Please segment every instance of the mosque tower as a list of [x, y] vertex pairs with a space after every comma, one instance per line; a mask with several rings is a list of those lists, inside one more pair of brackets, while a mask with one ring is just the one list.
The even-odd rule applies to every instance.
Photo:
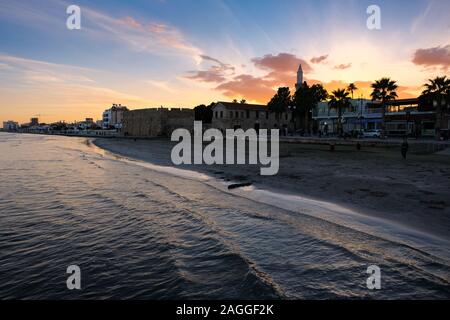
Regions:
[[296, 90], [300, 89], [303, 83], [303, 72], [301, 64], [300, 63], [297, 73], [297, 82], [295, 88], [296, 86]]

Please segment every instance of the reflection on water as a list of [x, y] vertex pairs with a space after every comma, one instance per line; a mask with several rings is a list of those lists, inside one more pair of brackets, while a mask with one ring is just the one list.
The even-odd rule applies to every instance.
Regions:
[[[0, 134], [0, 298], [70, 299], [75, 298], [135, 298], [139, 299], [218, 298], [314, 298], [450, 298], [450, 268], [448, 259], [424, 251], [312, 216], [276, 207], [222, 191], [211, 184], [208, 177], [193, 177], [162, 171], [158, 168], [128, 161], [100, 153], [84, 139], [26, 135]], [[80, 265], [82, 272], [82, 290], [74, 292], [66, 289], [66, 267], [73, 264]], [[374, 292], [366, 288], [366, 269], [373, 263], [382, 268], [382, 290]]]

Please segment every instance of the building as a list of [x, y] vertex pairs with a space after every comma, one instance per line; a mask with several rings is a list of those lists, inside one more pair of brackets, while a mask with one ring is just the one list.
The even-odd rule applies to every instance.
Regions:
[[164, 108], [152, 108], [148, 109], [126, 111], [123, 116], [123, 127], [122, 131], [124, 136], [135, 137], [166, 137], [170, 136], [174, 130], [183, 128], [192, 131], [193, 129], [195, 118], [193, 109], [180, 109], [174, 108], [170, 109]]
[[37, 118], [31, 118], [29, 126], [33, 127], [34, 126], [39, 126], [39, 119]]
[[218, 102], [213, 107], [212, 128], [220, 129], [223, 133], [227, 129], [236, 129], [240, 128], [244, 130], [253, 129], [257, 130], [262, 129], [286, 129], [285, 132], [292, 127], [292, 112], [289, 111], [278, 115], [269, 111], [267, 105], [261, 105], [242, 103]]
[[11, 121], [7, 121], [3, 122], [3, 130], [6, 131], [17, 131], [19, 129], [19, 125], [18, 122], [13, 121], [9, 120]]
[[[350, 102], [351, 106], [343, 111], [341, 120], [344, 132], [378, 129], [381, 129], [382, 125], [382, 111], [378, 104], [366, 99], [351, 99]], [[336, 109], [330, 109], [328, 102], [320, 102], [314, 110], [312, 118], [315, 123], [315, 127], [323, 132], [336, 133], [338, 128], [338, 113]]]
[[300, 63], [297, 73], [297, 82], [295, 86], [296, 90], [299, 90], [303, 84], [303, 72], [301, 64]]
[[[391, 102], [386, 105], [384, 124], [385, 133], [389, 136], [403, 136], [406, 134], [418, 137], [430, 137], [435, 135], [435, 120], [436, 115], [433, 108], [420, 103], [417, 97], [412, 99], [399, 99]], [[348, 132], [366, 130], [383, 129], [383, 123], [382, 108], [379, 102], [363, 99], [350, 100], [351, 107], [343, 111], [342, 117], [342, 121], [344, 132]], [[320, 102], [313, 113], [313, 118], [316, 122], [316, 127], [323, 132], [327, 126], [329, 133], [337, 133], [337, 128], [338, 120], [337, 111], [329, 108], [328, 102]]]
[[421, 136], [430, 137], [435, 136], [436, 113], [433, 107], [421, 104], [418, 98], [414, 98], [412, 99], [399, 99], [391, 102], [386, 106], [385, 123], [385, 129], [388, 136], [403, 136], [406, 134], [419, 137]]
[[96, 127], [96, 123], [95, 125], [93, 118], [85, 118], [85, 121], [79, 122], [76, 123], [78, 129], [80, 130], [84, 130], [91, 129]]
[[104, 111], [102, 119], [103, 123], [103, 128], [107, 129], [111, 128], [120, 129], [122, 128], [123, 117], [125, 112], [128, 111], [128, 108], [119, 104], [114, 104], [111, 108]]

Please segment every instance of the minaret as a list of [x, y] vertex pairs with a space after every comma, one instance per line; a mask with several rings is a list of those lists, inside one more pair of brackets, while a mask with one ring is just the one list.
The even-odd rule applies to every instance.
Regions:
[[300, 63], [297, 73], [297, 82], [295, 88], [296, 86], [296, 90], [300, 89], [303, 83], [303, 72], [301, 64]]

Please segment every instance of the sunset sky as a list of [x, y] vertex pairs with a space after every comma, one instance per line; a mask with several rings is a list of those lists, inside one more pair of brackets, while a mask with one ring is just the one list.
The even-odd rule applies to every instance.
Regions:
[[[355, 95], [369, 97], [369, 86], [372, 81], [387, 75], [398, 82], [400, 97], [417, 96], [427, 79], [440, 75], [450, 75], [450, 0], [393, 0], [389, 1], [339, 0], [145, 0], [90, 0], [65, 1], [55, 0], [0, 0], [0, 121], [13, 120], [24, 123], [37, 114], [43, 122], [80, 120], [86, 117], [101, 118], [101, 112], [113, 103], [120, 103], [133, 109], [148, 107], [190, 107], [215, 101], [245, 98], [249, 102], [267, 103], [278, 86], [294, 86], [298, 64], [302, 62], [306, 80], [311, 83], [321, 82], [330, 90], [355, 82], [360, 89]], [[67, 30], [66, 25], [66, 7], [74, 3], [81, 7], [81, 30]], [[382, 29], [371, 31], [366, 28], [367, 7], [374, 3], [381, 7]]]

